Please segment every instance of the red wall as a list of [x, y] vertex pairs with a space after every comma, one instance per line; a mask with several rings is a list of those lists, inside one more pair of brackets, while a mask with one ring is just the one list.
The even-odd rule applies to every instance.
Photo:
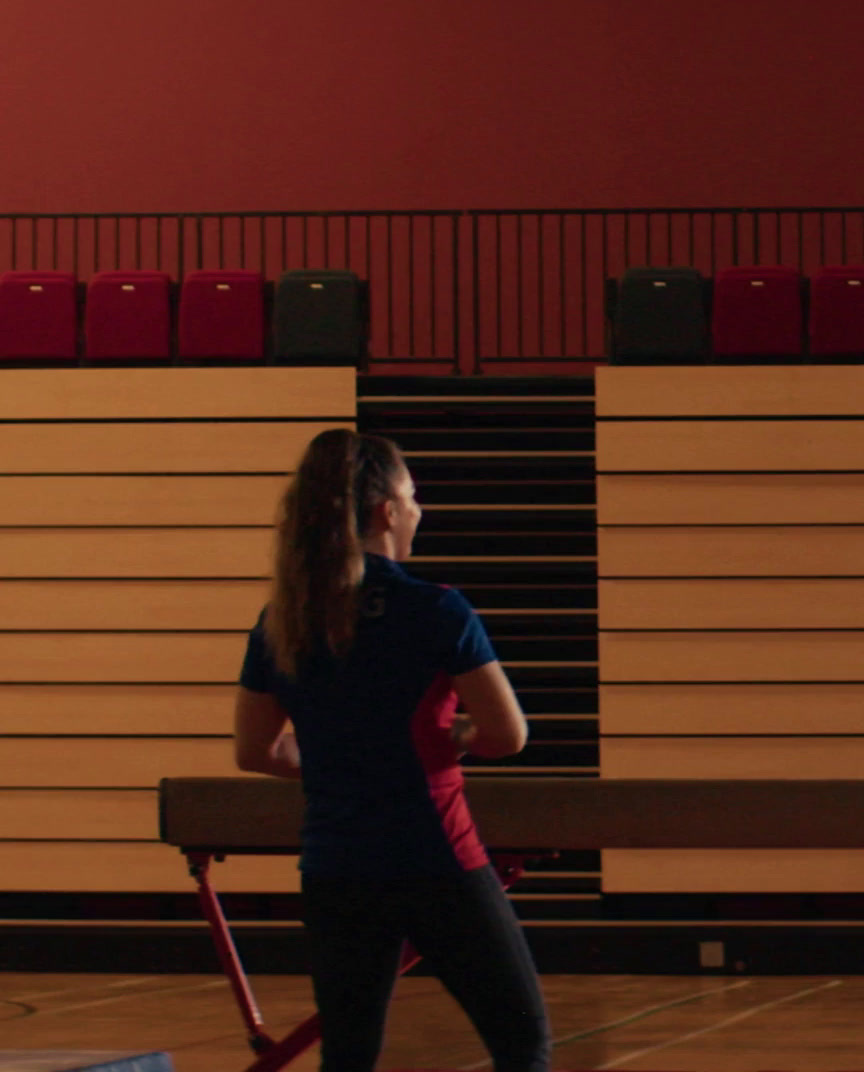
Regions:
[[0, 66], [0, 211], [82, 211], [647, 205], [860, 203], [864, 198], [864, 116], [860, 91], [864, 9], [860, 0], [733, 0], [721, 5], [702, 0], [337, 0], [151, 0], [139, 4], [115, 0], [9, 0], [4, 4]]

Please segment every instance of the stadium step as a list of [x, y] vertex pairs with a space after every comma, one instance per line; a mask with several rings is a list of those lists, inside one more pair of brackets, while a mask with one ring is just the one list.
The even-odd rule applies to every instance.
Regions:
[[[407, 571], [427, 581], [457, 586], [479, 612], [530, 723], [529, 743], [519, 755], [493, 761], [465, 757], [466, 775], [597, 777], [599, 770], [597, 706], [597, 593], [593, 381], [579, 378], [455, 377], [372, 377], [358, 380], [359, 430], [390, 437], [403, 449], [424, 513]], [[578, 918], [588, 912], [599, 891], [599, 854], [572, 855], [543, 867], [542, 878], [519, 894], [517, 911], [524, 919]]]

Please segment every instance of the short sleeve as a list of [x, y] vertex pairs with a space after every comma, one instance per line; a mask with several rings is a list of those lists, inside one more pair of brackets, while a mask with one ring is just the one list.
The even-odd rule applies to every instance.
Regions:
[[447, 589], [439, 605], [441, 635], [444, 642], [444, 669], [452, 676], [466, 673], [496, 660], [497, 656], [492, 646], [482, 622], [465, 597], [457, 589]]
[[247, 647], [238, 683], [245, 688], [255, 692], [272, 692], [274, 683], [275, 669], [272, 657], [269, 651], [264, 632], [264, 612], [263, 610], [256, 624], [248, 635]]

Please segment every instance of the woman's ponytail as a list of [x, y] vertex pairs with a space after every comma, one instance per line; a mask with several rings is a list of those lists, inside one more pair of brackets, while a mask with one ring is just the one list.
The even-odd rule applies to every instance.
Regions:
[[359, 588], [364, 572], [363, 539], [375, 502], [388, 498], [402, 463], [397, 447], [386, 439], [360, 435], [348, 429], [335, 429], [319, 434], [308, 447], [295, 476], [282, 499], [276, 533], [276, 549], [270, 602], [264, 626], [279, 669], [292, 674], [298, 657], [310, 653], [315, 645], [322, 643], [335, 655], [344, 655], [353, 643], [357, 617]]

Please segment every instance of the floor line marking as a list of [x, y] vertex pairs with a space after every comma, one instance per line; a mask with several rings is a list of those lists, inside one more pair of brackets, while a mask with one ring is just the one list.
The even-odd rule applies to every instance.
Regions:
[[102, 983], [89, 986], [70, 987], [56, 990], [31, 992], [13, 995], [9, 1000], [26, 1001], [35, 998], [51, 997], [71, 993], [80, 993], [87, 990], [129, 987], [147, 981], [147, 976], [141, 976], [121, 980], [110, 983]]
[[602, 1072], [654, 1052], [674, 1046], [680, 1043], [712, 1032], [751, 1017], [762, 1011], [811, 994], [842, 985], [842, 980], [835, 980], [817, 987], [809, 988], [770, 1002], [765, 1003], [728, 1018], [708, 1027], [691, 1032], [662, 1043], [615, 1058], [604, 1064], [596, 1066], [594, 1072]]
[[88, 1008], [97, 1007], [137, 998], [148, 998], [168, 994], [227, 987], [229, 982], [225, 979], [220, 979], [215, 981], [180, 987], [157, 988], [86, 1002], [43, 1009], [37, 1008], [34, 1014], [40, 1016], [56, 1015]]
[[[552, 1048], [613, 1029], [645, 1018], [656, 1013], [701, 999], [706, 996], [738, 989], [752, 985], [750, 979], [709, 990], [703, 990], [657, 1005], [651, 1006], [622, 1018], [579, 1032], [552, 1039]], [[492, 1065], [491, 1058], [474, 1064], [460, 1067], [459, 1072], [471, 1072]]]

